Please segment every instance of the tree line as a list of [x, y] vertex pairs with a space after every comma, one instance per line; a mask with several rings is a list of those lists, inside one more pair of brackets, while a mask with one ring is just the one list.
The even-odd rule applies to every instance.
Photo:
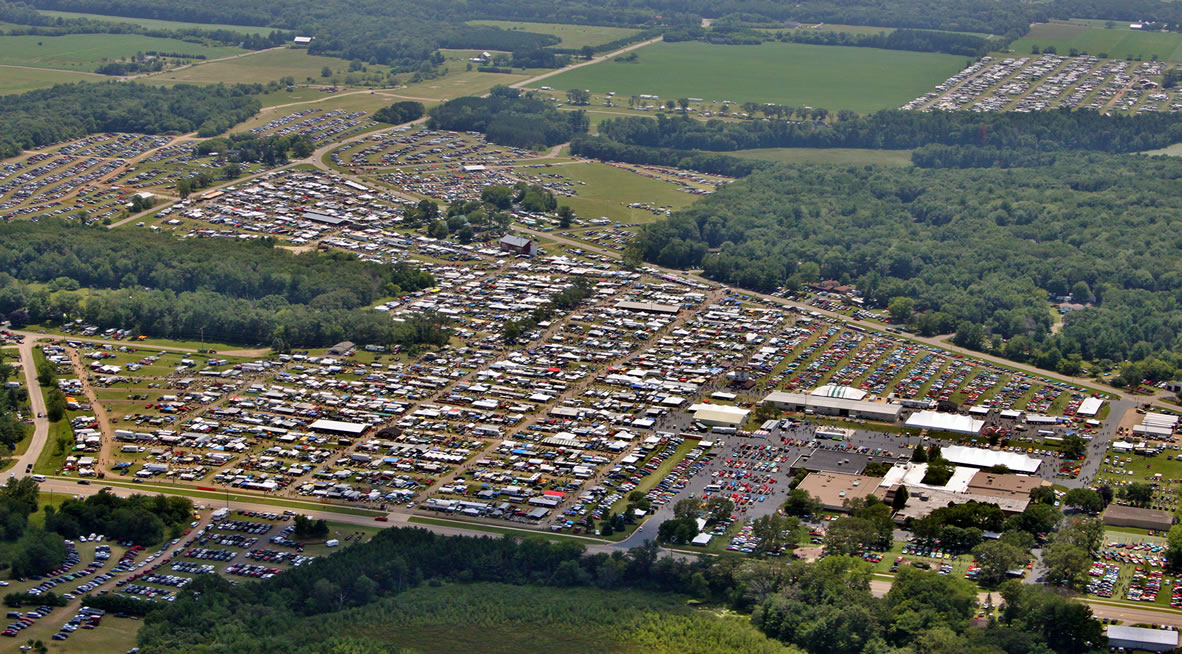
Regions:
[[742, 177], [762, 168], [770, 167], [773, 163], [710, 152], [628, 145], [600, 136], [579, 135], [572, 139], [570, 146], [572, 154], [606, 161], [665, 166], [734, 177]]
[[0, 113], [3, 117], [0, 132], [0, 157], [14, 157], [24, 149], [33, 149], [96, 133], [111, 132], [128, 132], [149, 134], [198, 132], [202, 136], [212, 136], [255, 115], [261, 106], [255, 95], [263, 91], [262, 85], [219, 85], [198, 86], [179, 84], [169, 88], [135, 83], [85, 83], [81, 82], [0, 97]]
[[[985, 114], [969, 112], [924, 112], [885, 110], [862, 116], [842, 111], [831, 121], [747, 120], [743, 121], [697, 120], [682, 114], [678, 116], [630, 117], [606, 120], [598, 128], [600, 134], [622, 144], [687, 150], [730, 151], [758, 148], [802, 147], [814, 148], [910, 149], [932, 144], [1031, 149], [1046, 152], [1062, 150], [1092, 150], [1112, 153], [1135, 152], [1164, 147], [1182, 140], [1182, 117], [1165, 113], [1145, 113], [1132, 116], [1106, 116], [1091, 110], [1062, 109], [1028, 113], [1004, 112]], [[753, 103], [752, 111], [762, 111], [767, 116], [782, 116], [778, 108]]]
[[[1052, 166], [1016, 169], [936, 169], [821, 166], [778, 166], [756, 172], [666, 219], [644, 227], [632, 244], [634, 255], [666, 266], [703, 269], [709, 278], [766, 292], [830, 278], [857, 286], [871, 307], [890, 307], [892, 316], [926, 335], [956, 332], [958, 343], [1065, 373], [1078, 373], [1082, 361], [1134, 361], [1116, 383], [1171, 379], [1180, 366], [1182, 271], [1171, 254], [1177, 247], [1175, 216], [1182, 199], [1176, 182], [1182, 175], [1182, 162], [1160, 158], [1061, 153]], [[1086, 306], [1063, 317], [1061, 329], [1053, 334], [1049, 304], [1064, 298]]]
[[[855, 557], [833, 555], [814, 563], [788, 559], [752, 559], [732, 554], [688, 560], [662, 556], [651, 542], [626, 552], [586, 554], [581, 544], [531, 538], [445, 537], [409, 527], [384, 530], [371, 539], [257, 583], [233, 585], [216, 575], [201, 575], [176, 602], [159, 605], [149, 612], [137, 640], [143, 651], [162, 652], [225, 649], [249, 652], [300, 651], [305, 639], [317, 643], [341, 635], [339, 626], [381, 616], [381, 624], [404, 624], [406, 608], [456, 583], [455, 599], [418, 612], [424, 625], [453, 622], [459, 596], [497, 591], [484, 584], [508, 585], [500, 593], [512, 596], [531, 590], [548, 597], [579, 596], [579, 609], [562, 607], [561, 614], [583, 610], [602, 616], [600, 624], [615, 621], [590, 599], [604, 597], [581, 589], [626, 590], [651, 595], [658, 606], [690, 597], [748, 614], [752, 626], [785, 644], [787, 653], [856, 654], [871, 651], [932, 651], [983, 654], [1072, 653], [1102, 651], [1106, 644], [1100, 625], [1082, 603], [1033, 587], [1009, 583], [1000, 590], [1008, 605], [1017, 607], [980, 630], [969, 625], [976, 609], [976, 588], [965, 580], [912, 569], [901, 570], [887, 596], [878, 599], [870, 593], [871, 565]], [[491, 630], [514, 621], [492, 596], [480, 605], [480, 621]], [[367, 652], [399, 647], [399, 629], [391, 628], [382, 636], [363, 636]], [[563, 619], [557, 614], [527, 622], [552, 626]], [[746, 651], [769, 651], [748, 638]], [[536, 616], [548, 616], [551, 609], [539, 605]]]
[[668, 42], [698, 40], [716, 44], [741, 45], [756, 45], [772, 40], [802, 44], [874, 48], [907, 51], [944, 53], [972, 57], [980, 57], [1006, 48], [1009, 41], [955, 32], [901, 28], [869, 34], [853, 33], [828, 29], [820, 30], [803, 28], [768, 32], [765, 26], [782, 27], [778, 22], [765, 23], [743, 20], [744, 15], [728, 15], [708, 27], [695, 26], [667, 29], [663, 39]]
[[[7, 315], [15, 324], [75, 317], [108, 327], [124, 327], [167, 338], [204, 336], [233, 342], [269, 344], [281, 348], [330, 344], [347, 339], [366, 344], [445, 344], [449, 334], [439, 317], [424, 315], [397, 322], [367, 308], [378, 298], [421, 290], [435, 284], [430, 274], [405, 264], [381, 265], [367, 263], [343, 253], [307, 253], [296, 255], [273, 246], [269, 240], [197, 239], [182, 240], [148, 232], [118, 233], [54, 221], [0, 224], [0, 261], [9, 274], [0, 293], [9, 306], [22, 305]], [[71, 286], [96, 289], [84, 295], [70, 291], [31, 290], [23, 283], [60, 279], [71, 279]]]
[[438, 105], [429, 111], [428, 128], [458, 131], [475, 131], [484, 133], [489, 141], [503, 145], [526, 148], [555, 145], [569, 141], [575, 135], [585, 133], [589, 127], [589, 119], [584, 111], [559, 111], [545, 101], [532, 97], [523, 96], [520, 90], [504, 86], [495, 86], [488, 97], [460, 97]]

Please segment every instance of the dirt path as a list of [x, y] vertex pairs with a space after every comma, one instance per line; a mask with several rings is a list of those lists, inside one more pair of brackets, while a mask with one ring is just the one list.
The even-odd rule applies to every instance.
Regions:
[[77, 73], [78, 74], [95, 76], [105, 78], [118, 79], [118, 78], [87, 71], [79, 71], [64, 69], [59, 69], [44, 67], [27, 66], [6, 64], [0, 64], [0, 68], [9, 68], [31, 70], [53, 72]]

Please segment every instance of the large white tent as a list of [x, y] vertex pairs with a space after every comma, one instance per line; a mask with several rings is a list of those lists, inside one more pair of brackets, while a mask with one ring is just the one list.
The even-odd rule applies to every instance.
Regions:
[[919, 411], [908, 417], [905, 423], [906, 427], [962, 434], [974, 435], [979, 434], [985, 423], [970, 416], [932, 411]]

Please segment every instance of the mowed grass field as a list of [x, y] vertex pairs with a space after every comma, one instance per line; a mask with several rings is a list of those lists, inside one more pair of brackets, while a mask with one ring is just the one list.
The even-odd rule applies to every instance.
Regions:
[[149, 77], [144, 80], [152, 83], [167, 84], [182, 82], [191, 83], [266, 83], [287, 76], [294, 77], [297, 83], [303, 83], [311, 76], [316, 84], [327, 84], [331, 81], [320, 76], [323, 67], [328, 66], [334, 70], [347, 71], [349, 62], [339, 58], [313, 56], [300, 49], [280, 48], [247, 54], [233, 59], [199, 64], [176, 71], [160, 73]]
[[767, 43], [751, 46], [712, 45], [700, 42], [661, 43], [636, 50], [640, 62], [631, 64], [609, 61], [583, 67], [533, 83], [532, 87], [549, 86], [555, 89], [582, 88], [597, 92], [615, 92], [624, 98], [642, 94], [658, 95], [662, 100], [696, 96], [708, 102], [770, 102], [794, 106], [824, 107], [831, 110], [848, 109], [863, 112], [897, 107], [924, 93], [962, 68], [965, 59], [950, 55], [788, 43]]
[[639, 30], [623, 28], [594, 26], [489, 20], [477, 20], [467, 23], [474, 25], [487, 25], [509, 30], [555, 35], [561, 39], [559, 46], [563, 48], [580, 48], [587, 45], [596, 46], [607, 43], [636, 34]]
[[1114, 58], [1130, 58], [1138, 56], [1145, 60], [1151, 59], [1154, 55], [1163, 60], [1178, 62], [1182, 61], [1182, 34], [1173, 32], [1166, 33], [1130, 30], [1125, 23], [1113, 29], [1072, 22], [1061, 21], [1057, 22], [1035, 24], [1027, 36], [1014, 42], [1010, 46], [1015, 55], [1029, 55], [1035, 45], [1042, 49], [1053, 46], [1059, 55], [1067, 55], [1072, 48], [1093, 55], [1105, 53]]
[[725, 153], [744, 158], [785, 163], [799, 163], [876, 165], [911, 166], [911, 150], [880, 150], [845, 148], [767, 148], [759, 149], [743, 150]]
[[524, 169], [524, 174], [558, 174], [576, 182], [583, 181], [586, 185], [576, 185], [579, 194], [571, 198], [559, 197], [559, 204], [568, 204], [580, 218], [593, 219], [603, 216], [621, 223], [634, 224], [653, 222], [660, 218], [648, 210], [629, 208], [627, 204], [643, 202], [680, 209], [694, 202], [699, 196], [681, 191], [673, 184], [644, 177], [638, 174], [600, 163], [587, 163], [556, 166], [546, 169]]
[[52, 17], [59, 17], [67, 19], [83, 18], [88, 20], [117, 23], [129, 23], [152, 29], [166, 29], [170, 30], [191, 29], [216, 30], [228, 30], [248, 34], [268, 34], [275, 29], [268, 27], [197, 23], [129, 17], [92, 14], [62, 11], [40, 10], [40, 13]]
[[240, 53], [242, 49], [227, 47], [209, 47], [177, 40], [122, 34], [72, 34], [61, 36], [0, 36], [0, 64], [19, 65], [34, 67], [81, 71], [92, 71], [105, 60], [115, 60], [148, 51], [171, 52], [195, 55], [203, 55], [210, 59]]
[[0, 95], [25, 92], [58, 84], [82, 81], [102, 81], [105, 77], [86, 73], [33, 68], [26, 68], [11, 66], [0, 66]]

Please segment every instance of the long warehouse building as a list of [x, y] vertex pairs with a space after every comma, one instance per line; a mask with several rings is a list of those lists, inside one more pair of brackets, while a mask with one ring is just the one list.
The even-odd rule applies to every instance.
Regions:
[[895, 404], [847, 399], [839, 397], [830, 397], [777, 391], [771, 393], [764, 398], [764, 402], [769, 402], [781, 409], [792, 411], [811, 412], [815, 414], [857, 418], [894, 423], [898, 422], [903, 406]]

